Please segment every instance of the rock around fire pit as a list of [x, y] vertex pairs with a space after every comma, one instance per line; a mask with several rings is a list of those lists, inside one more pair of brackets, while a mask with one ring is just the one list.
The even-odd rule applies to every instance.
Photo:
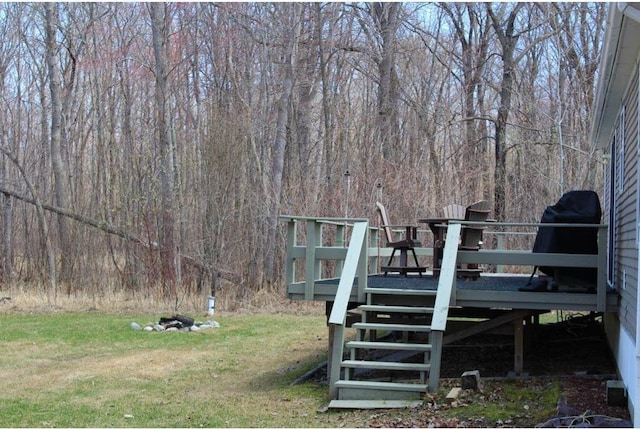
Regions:
[[170, 317], [161, 317], [158, 323], [147, 323], [144, 327], [137, 323], [132, 321], [131, 328], [137, 331], [154, 332], [164, 332], [187, 331], [198, 331], [203, 329], [218, 328], [220, 327], [219, 323], [212, 320], [208, 320], [205, 322], [198, 322], [189, 317], [177, 314]]

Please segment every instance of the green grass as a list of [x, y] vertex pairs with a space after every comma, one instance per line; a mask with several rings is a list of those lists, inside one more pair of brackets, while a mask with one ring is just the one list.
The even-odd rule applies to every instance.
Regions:
[[0, 427], [356, 427], [397, 424], [427, 426], [435, 414], [444, 419], [476, 421], [480, 417], [484, 425], [492, 425], [514, 419], [515, 424], [534, 425], [553, 413], [559, 390], [557, 381], [490, 381], [481, 392], [464, 391], [457, 405], [446, 404], [445, 396], [456, 380], [445, 382], [438, 395], [427, 399], [435, 402], [413, 410], [317, 412], [328, 404], [328, 385], [310, 382], [291, 387], [291, 382], [326, 359], [327, 345], [326, 320], [322, 310], [310, 315], [271, 314], [215, 315], [221, 328], [192, 332], [159, 333], [134, 331], [129, 325], [134, 321], [142, 325], [156, 321], [161, 315], [123, 315], [97, 312], [1, 313], [0, 348]]
[[326, 357], [327, 336], [324, 316], [268, 315], [215, 316], [222, 328], [188, 333], [151, 333], [135, 331], [129, 326], [133, 320], [141, 324], [157, 320], [157, 316], [140, 315], [136, 316], [90, 313], [0, 314], [2, 323], [0, 365], [0, 427], [72, 426], [79, 427], [194, 427], [335, 426], [338, 415], [317, 414], [315, 410], [327, 404], [328, 387], [312, 383], [291, 387], [290, 383]]

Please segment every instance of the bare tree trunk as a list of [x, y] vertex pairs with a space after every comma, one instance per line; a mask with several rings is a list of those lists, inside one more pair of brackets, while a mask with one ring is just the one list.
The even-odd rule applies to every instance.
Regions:
[[321, 79], [322, 101], [322, 128], [321, 151], [323, 155], [318, 161], [324, 161], [324, 166], [322, 169], [322, 162], [320, 164], [318, 179], [321, 179], [321, 172], [325, 171], [325, 181], [318, 180], [318, 183], [326, 183], [329, 179], [332, 173], [331, 156], [334, 146], [334, 133], [331, 125], [330, 89], [328, 76], [329, 72], [327, 65], [327, 55], [325, 52], [325, 45], [322, 32], [323, 30], [322, 7], [319, 2], [315, 4], [315, 10], [317, 18], [316, 26], [320, 74]]
[[[481, 118], [482, 99], [479, 94], [482, 75], [487, 59], [489, 25], [486, 16], [481, 13], [481, 5], [470, 3], [441, 3], [440, 7], [446, 12], [453, 25], [456, 37], [460, 45], [460, 56], [458, 60], [462, 70], [462, 81], [464, 97], [464, 106], [463, 104], [465, 127], [465, 145], [462, 156], [463, 172], [472, 172], [484, 163], [484, 153], [479, 132], [482, 129], [475, 124], [479, 121], [485, 122]], [[484, 190], [483, 180], [471, 180], [477, 188], [471, 191], [477, 196], [482, 195]]]
[[[35, 190], [28, 177], [24, 169], [15, 156], [13, 156], [10, 152], [5, 150], [0, 146], [0, 150], [4, 156], [10, 159], [19, 171], [32, 197], [32, 202], [36, 207], [36, 211], [43, 242], [45, 243], [49, 273], [49, 283], [50, 287], [49, 294], [49, 299], [55, 304], [57, 297], [57, 277], [55, 255], [51, 242], [47, 223], [45, 217], [43, 204], [38, 197]], [[5, 189], [0, 188], [0, 192], [5, 196], [16, 196], [16, 194], [12, 193]]]
[[157, 120], [158, 144], [160, 155], [160, 182], [161, 186], [160, 231], [159, 235], [161, 251], [163, 281], [168, 288], [172, 296], [176, 297], [176, 266], [175, 261], [176, 255], [174, 207], [174, 190], [173, 155], [171, 139], [168, 99], [168, 56], [167, 52], [168, 34], [166, 9], [167, 5], [163, 3], [150, 3], [149, 8], [151, 17], [154, 55], [155, 59], [155, 104], [157, 111]]
[[[13, 202], [10, 195], [3, 193], [0, 197], [0, 216], [2, 219], [0, 227], [0, 238], [2, 242], [0, 246], [0, 284], [9, 281], [11, 277], [13, 269], [13, 241], [14, 237], [13, 224]], [[2, 44], [9, 45], [8, 49], [0, 45], [0, 94], [4, 94], [7, 65], [11, 58], [15, 53], [5, 31], [0, 36], [3, 39]], [[8, 148], [8, 126], [4, 112], [0, 112], [0, 148]], [[0, 184], [8, 183], [9, 179], [9, 175], [7, 171], [8, 164], [7, 156], [3, 152], [0, 156]], [[19, 71], [16, 75], [20, 76]], [[18, 94], [20, 90], [18, 85]]]
[[378, 24], [380, 29], [382, 42], [381, 51], [381, 56], [378, 63], [379, 82], [378, 87], [378, 132], [384, 158], [389, 160], [398, 144], [398, 87], [395, 62], [396, 44], [396, 34], [399, 24], [399, 14], [403, 4], [397, 2], [383, 3], [378, 2], [373, 4], [372, 11], [375, 20]]
[[502, 77], [500, 88], [500, 98], [497, 117], [495, 124], [495, 188], [494, 192], [495, 204], [494, 214], [498, 221], [503, 221], [505, 216], [506, 172], [506, 149], [507, 126], [509, 118], [513, 88], [515, 59], [514, 52], [519, 36], [515, 32], [515, 22], [519, 11], [525, 3], [517, 3], [514, 7], [503, 25], [492, 9], [492, 5], [487, 3], [486, 7], [502, 49], [502, 60], [503, 64]]
[[[51, 101], [51, 124], [50, 149], [52, 170], [54, 178], [54, 196], [57, 206], [68, 207], [68, 200], [65, 185], [65, 171], [61, 151], [61, 135], [62, 117], [60, 88], [61, 84], [61, 75], [56, 60], [58, 49], [58, 45], [56, 41], [56, 28], [58, 24], [58, 5], [54, 3], [45, 3], [46, 39], [46, 60], [49, 77], [49, 86]], [[68, 225], [66, 218], [58, 215], [57, 220], [59, 247], [61, 251], [60, 258], [60, 280], [69, 281], [71, 277], [70, 247]]]
[[[2, 250], [0, 254], [2, 259], [0, 262], [0, 283], [10, 280], [13, 267], [13, 206], [11, 196], [4, 192], [1, 196], [0, 205], [2, 213], [2, 226], [0, 230], [0, 234], [2, 238]], [[7, 168], [7, 156], [3, 153], [0, 158], [0, 183], [7, 183], [8, 179]], [[3, 126], [0, 143], [0, 147], [4, 147], [6, 140], [5, 132]]]
[[278, 7], [291, 9], [282, 15], [288, 15], [287, 37], [285, 41], [284, 60], [282, 64], [282, 92], [277, 102], [276, 136], [273, 145], [270, 178], [270, 198], [268, 202], [267, 232], [268, 238], [266, 244], [264, 266], [265, 281], [271, 283], [276, 279], [275, 266], [275, 251], [278, 228], [278, 218], [280, 207], [284, 166], [284, 158], [286, 149], [287, 131], [291, 106], [291, 99], [295, 83], [294, 68], [296, 61], [296, 54], [300, 29], [300, 24], [299, 20], [302, 6], [299, 2], [286, 5], [282, 4]]

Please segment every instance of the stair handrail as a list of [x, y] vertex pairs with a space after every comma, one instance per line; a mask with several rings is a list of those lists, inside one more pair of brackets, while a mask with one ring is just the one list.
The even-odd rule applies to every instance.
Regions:
[[331, 351], [329, 377], [330, 389], [330, 398], [334, 399], [337, 395], [337, 389], [336, 384], [340, 376], [340, 363], [342, 358], [344, 345], [344, 334], [349, 301], [356, 276], [359, 280], [358, 289], [359, 293], [364, 293], [367, 280], [367, 242], [368, 222], [356, 222], [353, 227], [351, 238], [347, 251], [341, 276], [331, 312], [328, 321], [330, 331]]
[[428, 388], [431, 393], [436, 392], [439, 384], [441, 357], [443, 341], [443, 337], [447, 321], [449, 309], [455, 296], [457, 264], [458, 244], [460, 238], [462, 225], [458, 223], [448, 224], [447, 231], [447, 239], [444, 246], [443, 256], [438, 284], [431, 325], [431, 342], [432, 350], [430, 363], [431, 363]]

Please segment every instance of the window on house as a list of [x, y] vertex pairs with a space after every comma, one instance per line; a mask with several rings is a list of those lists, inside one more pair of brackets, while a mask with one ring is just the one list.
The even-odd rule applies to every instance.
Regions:
[[615, 133], [615, 137], [617, 150], [616, 157], [617, 157], [615, 174], [616, 190], [617, 194], [620, 195], [624, 192], [624, 188], [625, 148], [625, 108], [623, 105]]
[[612, 288], [615, 288], [615, 250], [616, 226], [616, 194], [616, 181], [618, 169], [617, 166], [617, 148], [615, 134], [612, 142], [610, 156], [609, 158], [611, 163], [610, 168], [606, 169], [604, 178], [605, 188], [605, 197], [609, 204], [608, 217], [608, 222], [609, 226], [608, 233], [607, 264], [608, 285]]

